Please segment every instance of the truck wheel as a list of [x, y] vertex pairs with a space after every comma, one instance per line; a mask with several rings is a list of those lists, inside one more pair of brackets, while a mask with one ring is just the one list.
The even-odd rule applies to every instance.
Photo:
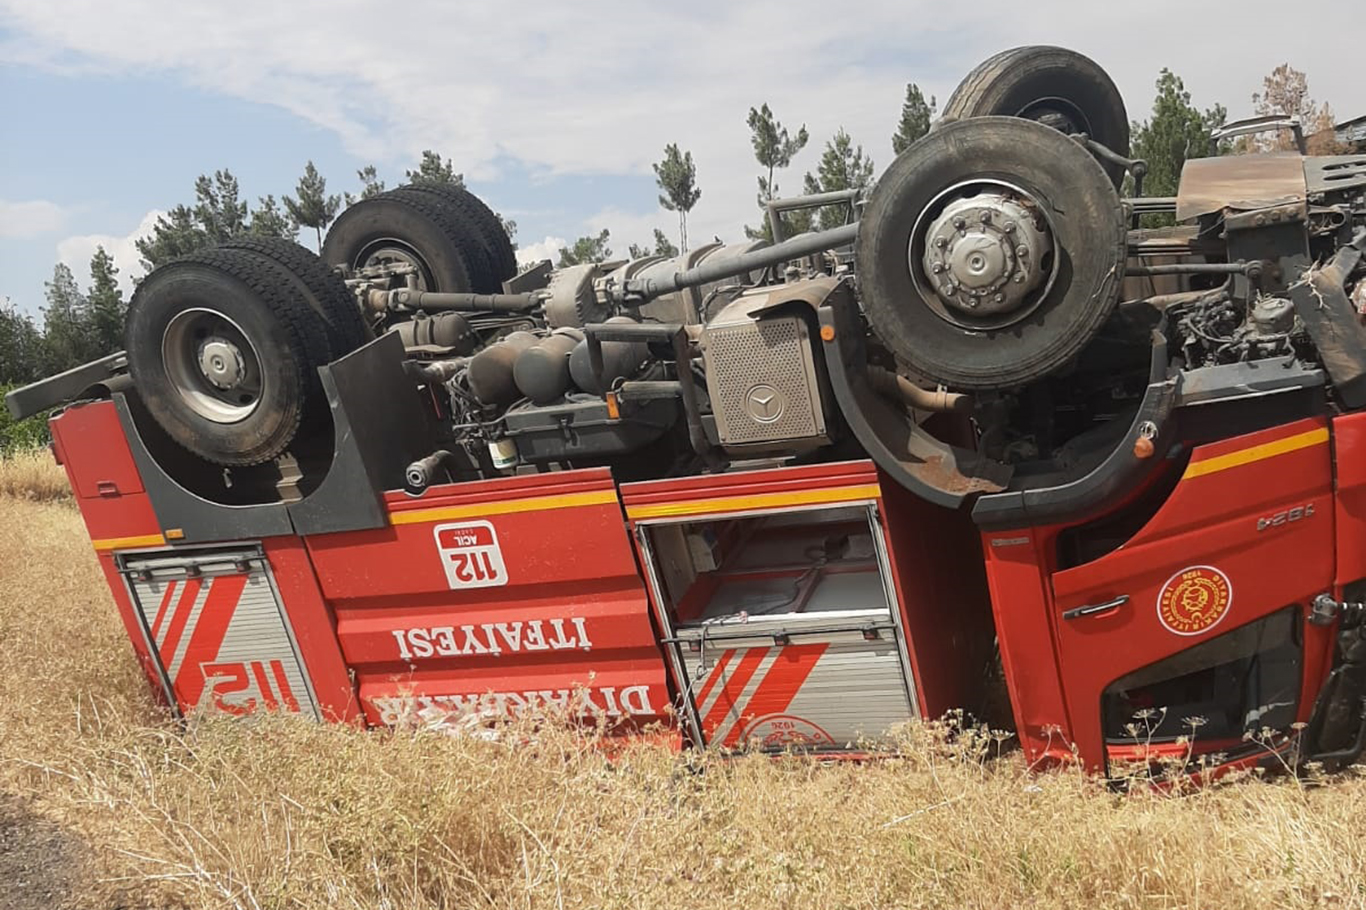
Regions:
[[329, 265], [341, 265], [356, 269], [385, 264], [415, 266], [418, 289], [428, 291], [492, 293], [502, 289], [484, 247], [462, 210], [436, 194], [406, 188], [393, 190], [356, 203], [345, 210], [332, 225], [324, 244], [321, 257]]
[[1034, 122], [1008, 117], [985, 117], [947, 123], [902, 152], [874, 187], [859, 226], [855, 261], [865, 309], [876, 334], [903, 363], [922, 377], [963, 389], [991, 389], [1021, 385], [1046, 376], [1071, 361], [1100, 328], [1117, 303], [1125, 258], [1126, 231], [1118, 195], [1104, 171], [1091, 155], [1062, 133]]
[[494, 277], [501, 283], [517, 274], [517, 262], [512, 242], [497, 215], [476, 196], [462, 187], [446, 184], [418, 183], [407, 185], [404, 189], [426, 192], [441, 197], [464, 214], [467, 222], [481, 240], [494, 271]]
[[336, 272], [326, 266], [318, 256], [299, 244], [284, 238], [266, 237], [239, 237], [222, 244], [221, 248], [246, 250], [265, 257], [284, 267], [297, 280], [306, 300], [324, 322], [334, 359], [358, 349], [374, 337], [362, 314], [359, 303]]
[[[1066, 133], [1083, 133], [1126, 158], [1130, 150], [1130, 127], [1122, 97], [1107, 73], [1091, 59], [1072, 50], [1049, 46], [1026, 46], [999, 52], [974, 68], [955, 89], [942, 112], [945, 120], [987, 116], [1014, 116], [1037, 121]], [[1126, 171], [1117, 165], [1106, 163], [1104, 167], [1118, 189]]]
[[128, 309], [125, 340], [130, 372], [144, 405], [173, 440], [199, 456], [218, 465], [245, 466], [269, 461], [289, 447], [301, 425], [323, 418], [327, 408], [316, 368], [333, 360], [324, 322], [298, 291], [298, 281], [279, 263], [245, 249], [217, 249], [192, 255], [156, 269], [138, 285]]

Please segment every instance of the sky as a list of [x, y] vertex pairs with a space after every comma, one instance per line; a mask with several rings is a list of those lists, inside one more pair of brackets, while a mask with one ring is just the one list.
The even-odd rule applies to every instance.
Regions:
[[1080, 50], [1108, 69], [1135, 120], [1148, 116], [1157, 72], [1166, 65], [1183, 78], [1197, 107], [1224, 103], [1231, 117], [1248, 116], [1262, 77], [1283, 61], [1307, 72], [1312, 96], [1331, 103], [1341, 120], [1366, 113], [1366, 84], [1359, 73], [1360, 29], [1318, 27], [1341, 16], [1341, 2], [1150, 0], [1142, 4], [1069, 0], [843, 2], [699, 0], [684, 2], [397, 0], [234, 0], [232, 4], [162, 0], [0, 0], [0, 304], [38, 315], [55, 262], [66, 261], [84, 287], [97, 244], [113, 254], [126, 288], [141, 271], [133, 244], [167, 208], [192, 201], [195, 176], [230, 168], [247, 198], [290, 194], [309, 159], [317, 165], [332, 192], [359, 191], [356, 170], [372, 163], [392, 187], [428, 148], [451, 158], [471, 189], [517, 225], [521, 258], [545, 258], [576, 237], [609, 228], [614, 251], [649, 242], [655, 226], [676, 237], [676, 215], [660, 208], [651, 165], [671, 141], [694, 154], [701, 197], [689, 220], [690, 239], [741, 240], [745, 223], [757, 223], [755, 164], [745, 121], [749, 108], [766, 102], [791, 130], [805, 123], [812, 141], [778, 177], [780, 191], [797, 191], [826, 141], [842, 126], [883, 170], [908, 81], [944, 101], [967, 70], [999, 50], [1023, 44], [1056, 44]]

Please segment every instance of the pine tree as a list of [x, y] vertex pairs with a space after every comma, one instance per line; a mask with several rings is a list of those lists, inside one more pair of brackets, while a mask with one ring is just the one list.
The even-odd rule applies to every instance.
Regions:
[[657, 184], [662, 191], [658, 198], [660, 205], [669, 211], [677, 211], [679, 215], [680, 249], [685, 252], [688, 248], [686, 218], [700, 198], [701, 192], [696, 186], [696, 168], [690, 152], [681, 152], [677, 144], [672, 143], [666, 146], [664, 158], [653, 166], [657, 179]]
[[386, 183], [378, 178], [376, 167], [372, 163], [357, 171], [358, 177], [361, 181], [363, 186], [360, 198], [365, 199], [372, 198], [384, 192]]
[[114, 259], [99, 245], [90, 263], [91, 281], [88, 302], [91, 331], [100, 356], [122, 350], [126, 305], [117, 280], [118, 270], [114, 265]]
[[[793, 157], [806, 145], [809, 137], [805, 126], [801, 126], [794, 137], [775, 117], [766, 103], [757, 109], [751, 107], [747, 120], [752, 133], [751, 140], [756, 159], [766, 170], [766, 176], [761, 175], [758, 179], [759, 192], [757, 198], [759, 208], [767, 215], [767, 202], [778, 197], [778, 187], [775, 181], [775, 171], [789, 166]], [[746, 234], [753, 239], [762, 238], [772, 241], [772, 230], [765, 216], [759, 229], [745, 228]]]
[[629, 247], [628, 252], [629, 257], [633, 259], [643, 258], [651, 256], [663, 256], [672, 258], [679, 255], [679, 248], [673, 244], [665, 233], [659, 228], [653, 229], [654, 241], [653, 248], [632, 243]]
[[932, 95], [927, 102], [920, 88], [914, 83], [907, 83], [906, 96], [897, 130], [892, 137], [893, 152], [898, 155], [913, 143], [927, 133], [937, 106], [936, 100]]
[[[47, 369], [48, 361], [42, 336], [30, 317], [15, 308], [8, 297], [0, 306], [0, 385], [17, 385], [37, 381]], [[0, 408], [0, 422], [7, 416], [7, 412]]]
[[358, 201], [372, 198], [384, 192], [385, 188], [385, 182], [379, 178], [375, 165], [371, 164], [357, 170], [357, 175], [362, 185], [360, 196], [354, 196], [348, 192], [343, 192], [344, 205], [348, 207]]
[[1211, 133], [1225, 122], [1227, 112], [1223, 106], [1217, 105], [1202, 113], [1190, 103], [1190, 93], [1185, 89], [1183, 80], [1164, 67], [1156, 81], [1157, 91], [1150, 120], [1133, 124], [1131, 148], [1134, 156], [1145, 161], [1148, 167], [1143, 188], [1145, 196], [1175, 196], [1183, 165], [1188, 158], [1211, 156], [1219, 152]]
[[165, 215], [159, 216], [150, 235], [136, 239], [135, 245], [140, 255], [143, 268], [148, 271], [164, 263], [199, 250], [208, 243], [207, 236], [196, 220], [194, 211], [184, 205], [177, 205]]
[[258, 207], [253, 213], [239, 197], [238, 181], [226, 168], [215, 172], [213, 176], [201, 175], [195, 182], [195, 206], [178, 205], [156, 220], [151, 234], [135, 241], [143, 268], [147, 271], [174, 259], [245, 233], [261, 236], [293, 237], [299, 227], [280, 211], [272, 194], [260, 198]]
[[424, 150], [419, 167], [415, 170], [406, 170], [406, 176], [410, 184], [443, 184], [464, 187], [463, 174], [455, 172], [450, 158], [443, 160], [439, 154], [431, 150]]
[[[680, 248], [673, 245], [667, 236], [658, 228], [654, 228], [654, 254], [670, 257], [674, 257], [680, 255]], [[687, 251], [685, 246], [682, 251]]]
[[613, 252], [607, 245], [610, 238], [609, 230], [605, 228], [597, 236], [590, 235], [578, 238], [571, 246], [561, 249], [557, 266], [561, 268], [581, 264], [601, 262], [610, 258]]
[[47, 306], [43, 308], [45, 345], [50, 358], [47, 369], [52, 372], [67, 370], [96, 358], [99, 354], [93, 331], [89, 303], [81, 292], [72, 272], [66, 264], [59, 262], [54, 268], [52, 280], [44, 284]]
[[[808, 193], [834, 192], [848, 190], [865, 190], [871, 185], [874, 171], [874, 162], [865, 155], [861, 145], [855, 147], [851, 138], [841, 127], [836, 134], [826, 145], [818, 165], [817, 176], [805, 174], [804, 191]], [[828, 229], [848, 222], [849, 206], [823, 206], [818, 213], [820, 229]]]
[[316, 235], [318, 250], [321, 251], [323, 229], [335, 218], [341, 202], [339, 195], [326, 195], [326, 180], [318, 172], [311, 159], [297, 184], [296, 198], [284, 197], [284, 204], [291, 218], [302, 227], [314, 227]]
[[299, 227], [279, 207], [273, 194], [259, 198], [257, 207], [251, 214], [248, 232], [254, 236], [288, 238], [294, 238]]
[[239, 187], [236, 178], [226, 168], [215, 172], [212, 178], [202, 175], [197, 178], [195, 186], [196, 204], [194, 211], [195, 219], [209, 243], [221, 243], [245, 232], [248, 221], [248, 204], [244, 201], [239, 201]]

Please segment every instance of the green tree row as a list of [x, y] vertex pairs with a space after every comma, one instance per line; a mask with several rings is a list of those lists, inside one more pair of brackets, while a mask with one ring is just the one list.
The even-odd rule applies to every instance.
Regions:
[[[148, 271], [174, 259], [241, 235], [295, 238], [301, 229], [313, 228], [315, 242], [321, 247], [322, 233], [344, 206], [383, 193], [385, 185], [372, 164], [356, 172], [361, 184], [360, 194], [328, 194], [326, 180], [309, 160], [293, 194], [277, 201], [274, 195], [259, 197], [254, 207], [242, 197], [237, 179], [228, 168], [195, 179], [193, 203], [177, 205], [156, 220], [150, 234], [134, 241], [144, 270]], [[59, 372], [122, 349], [126, 307], [112, 256], [101, 245], [90, 262], [90, 283], [84, 291], [68, 264], [58, 263], [45, 287], [45, 301], [40, 324], [7, 300], [0, 306], [0, 386], [19, 385]], [[463, 186], [463, 175], [455, 171], [451, 161], [428, 149], [416, 168], [405, 171], [406, 182]], [[501, 219], [510, 237], [515, 234], [515, 222]]]

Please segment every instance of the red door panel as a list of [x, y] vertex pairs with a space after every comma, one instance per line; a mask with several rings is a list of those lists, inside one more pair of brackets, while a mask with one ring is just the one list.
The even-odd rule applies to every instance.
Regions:
[[1324, 421], [1301, 422], [1197, 448], [1179, 484], [1146, 526], [1121, 547], [1095, 561], [1052, 574], [1052, 583], [1061, 672], [1075, 740], [1083, 755], [1104, 755], [1101, 706], [1103, 692], [1114, 680], [1295, 604], [1305, 604], [1331, 586], [1334, 573], [1333, 476], [1327, 428]]
[[1337, 583], [1339, 587], [1366, 578], [1366, 412], [1337, 417], [1333, 422], [1333, 441], [1337, 479], [1336, 523], [1337, 527]]

